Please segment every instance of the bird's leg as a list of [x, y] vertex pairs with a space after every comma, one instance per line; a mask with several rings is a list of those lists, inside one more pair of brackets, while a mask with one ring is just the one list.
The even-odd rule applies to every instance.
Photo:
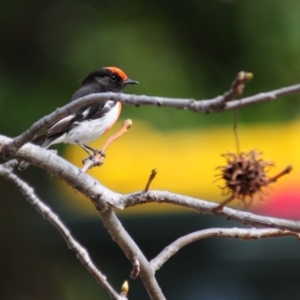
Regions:
[[88, 150], [92, 150], [92, 151], [95, 149], [89, 149], [91, 148], [86, 145], [78, 141], [75, 142], [85, 151], [91, 156], [92, 156], [92, 153]]
[[[76, 141], [77, 144], [82, 147], [82, 149], [86, 151], [90, 156], [92, 156], [97, 153], [99, 153], [104, 157], [106, 156], [105, 152], [101, 150], [98, 150], [89, 146], [78, 141]], [[91, 150], [93, 153], [93, 154], [90, 152]]]

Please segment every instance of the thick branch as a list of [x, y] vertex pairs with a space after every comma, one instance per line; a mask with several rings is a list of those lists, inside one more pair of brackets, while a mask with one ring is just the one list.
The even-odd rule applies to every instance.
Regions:
[[14, 184], [24, 196], [29, 203], [47, 220], [51, 222], [53, 226], [57, 229], [67, 243], [69, 249], [73, 250], [79, 260], [86, 269], [93, 275], [97, 282], [103, 286], [103, 287], [109, 294], [111, 299], [121, 300], [125, 297], [121, 297], [112, 287], [108, 282], [106, 278], [97, 268], [93, 263], [90, 258], [88, 253], [85, 248], [78, 243], [72, 236], [70, 232], [55, 213], [36, 196], [32, 187], [22, 180], [16, 175], [13, 172], [12, 167], [16, 165], [19, 161], [14, 160], [0, 166], [0, 175], [6, 179]]
[[[94, 103], [105, 101], [109, 99], [136, 106], [145, 105], [163, 106], [205, 113], [223, 111], [277, 98], [283, 96], [300, 92], [300, 84], [256, 95], [238, 100], [233, 100], [239, 92], [245, 82], [244, 77], [239, 81], [234, 82], [229, 91], [218, 97], [208, 100], [197, 101], [192, 99], [172, 99], [161, 97], [139, 96], [135, 95], [108, 93], [92, 94], [72, 102], [34, 123], [32, 127], [13, 140], [0, 135], [0, 153], [6, 158], [15, 158], [27, 161], [57, 175], [68, 184], [88, 197], [96, 207], [104, 225], [112, 237], [122, 249], [130, 261], [135, 261], [134, 267], [140, 266], [140, 276], [149, 294], [152, 299], [165, 299], [155, 278], [155, 271], [172, 255], [185, 245], [197, 239], [212, 236], [226, 236], [226, 231], [220, 230], [213, 232], [196, 233], [192, 236], [180, 239], [172, 250], [168, 250], [153, 260], [151, 265], [123, 227], [111, 207], [123, 209], [133, 206], [152, 202], [172, 204], [194, 210], [202, 214], [206, 213], [213, 214], [217, 204], [190, 197], [162, 191], [147, 191], [125, 195], [114, 193], [103, 186], [97, 181], [74, 166], [50, 151], [26, 143], [32, 140], [41, 129], [48, 128], [64, 117], [72, 113], [77, 108]], [[14, 159], [0, 167], [0, 175], [13, 182], [35, 208], [59, 230], [69, 246], [77, 255], [80, 260], [85, 266], [104, 287], [113, 299], [120, 298], [107, 282], [105, 277], [100, 273], [92, 263], [85, 249], [80, 246], [77, 241], [73, 239], [69, 232], [63, 225], [56, 215], [36, 197], [32, 188], [13, 173], [12, 167], [17, 163]], [[216, 213], [217, 215], [253, 226], [273, 227], [277, 230], [268, 229], [269, 234], [287, 235], [288, 230], [300, 233], [300, 222], [291, 221], [260, 216], [246, 212], [239, 211], [225, 207], [222, 211]], [[247, 238], [255, 238], [253, 233], [243, 235]], [[238, 234], [242, 239], [241, 229]]]
[[[15, 156], [16, 158], [29, 161], [34, 165], [41, 167], [49, 172], [58, 176], [68, 184], [83, 194], [92, 201], [98, 210], [107, 209], [112, 206], [119, 209], [125, 209], [136, 205], [140, 205], [153, 202], [158, 203], [166, 203], [183, 207], [194, 210], [202, 214], [213, 214], [213, 209], [219, 204], [199, 199], [164, 191], [157, 191], [153, 190], [146, 192], [141, 192], [124, 195], [111, 191], [102, 185], [96, 180], [59, 156], [48, 150], [42, 149], [36, 145], [27, 144], [20, 149]], [[261, 226], [293, 231], [300, 233], [300, 221], [293, 221], [256, 215], [249, 212], [245, 212], [225, 207], [216, 215], [252, 226]], [[0, 151], [3, 146], [10, 143], [11, 139], [0, 135]]]
[[222, 95], [209, 100], [204, 100], [198, 101], [191, 99], [181, 99], [139, 95], [135, 95], [115, 93], [104, 93], [92, 94], [81, 98], [66, 105], [61, 108], [56, 109], [56, 111], [42, 118], [36, 122], [26, 131], [14, 139], [12, 143], [4, 149], [4, 156], [9, 157], [11, 156], [26, 143], [31, 141], [40, 130], [51, 126], [64, 117], [70, 114], [80, 107], [84, 105], [106, 101], [108, 98], [112, 100], [119, 101], [126, 104], [137, 106], [143, 105], [162, 106], [205, 113], [216, 112], [233, 109], [264, 101], [273, 100], [279, 97], [287, 95], [299, 93], [300, 91], [300, 84], [287, 87], [260, 94], [238, 100], [223, 102], [228, 96], [228, 91]]
[[[133, 240], [124, 228], [115, 214], [111, 209], [104, 211], [98, 211], [99, 214], [105, 227], [110, 234], [113, 239], [120, 247], [126, 255], [128, 259], [132, 262], [138, 260], [140, 267], [140, 271], [139, 276], [140, 276], [151, 299], [163, 300], [165, 298], [155, 278], [155, 273], [151, 265]], [[135, 266], [133, 263], [133, 269]]]
[[212, 228], [195, 232], [182, 237], [178, 239], [164, 249], [158, 256], [151, 260], [151, 264], [154, 270], [156, 271], [160, 269], [164, 263], [168, 260], [174, 255], [182, 248], [187, 245], [205, 238], [218, 237], [225, 237], [241, 239], [247, 240], [254, 239], [268, 238], [272, 237], [285, 236], [296, 236], [299, 240], [299, 233], [297, 233], [285, 230], [275, 229], [258, 229], [254, 228], [248, 229], [232, 228], [228, 229], [220, 228]]
[[[51, 151], [43, 149], [35, 145], [27, 144], [17, 152], [17, 157], [23, 159], [26, 157], [31, 156], [31, 162], [35, 165], [47, 170], [49, 172], [57, 175], [68, 184], [85, 195], [87, 197], [93, 202], [104, 225], [110, 234], [113, 240], [118, 244], [130, 261], [135, 261], [136, 257], [139, 261], [140, 265], [140, 276], [151, 298], [157, 300], [161, 300], [165, 299], [159, 286], [155, 278], [154, 272], [150, 264], [138, 247], [126, 231], [111, 209], [111, 201], [113, 202], [123, 196], [107, 189], [92, 177], [58, 156]], [[3, 146], [3, 141], [5, 140], [7, 144], [11, 139], [0, 136], [0, 151]]]
[[[214, 209], [218, 204], [194, 198], [163, 191], [154, 191], [142, 192], [125, 195], [112, 192], [100, 184], [100, 183], [90, 176], [52, 152], [30, 144], [26, 144], [16, 153], [15, 157], [22, 160], [27, 160], [51, 173], [56, 174], [68, 184], [82, 193], [92, 201], [97, 209], [105, 227], [111, 235], [112, 239], [116, 241], [131, 261], [138, 259], [141, 267], [140, 276], [152, 299], [165, 299], [157, 283], [154, 275], [154, 271], [139, 249], [122, 226], [111, 209], [111, 206], [121, 209], [152, 202], [172, 204], [194, 210], [202, 214], [212, 214]], [[240, 222], [240, 223], [255, 226], [261, 226], [293, 231], [300, 233], [300, 222], [261, 216], [246, 212], [236, 210], [225, 207], [222, 211], [216, 215]], [[5, 145], [10, 143], [11, 139], [0, 135], [0, 149]]]

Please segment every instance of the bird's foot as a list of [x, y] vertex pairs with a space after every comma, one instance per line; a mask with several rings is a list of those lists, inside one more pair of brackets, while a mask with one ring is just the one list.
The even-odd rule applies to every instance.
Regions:
[[[99, 166], [103, 164], [104, 163], [104, 159], [106, 155], [104, 151], [100, 150], [94, 149], [94, 154], [89, 156], [89, 157], [82, 160], [83, 165], [85, 165], [86, 161], [90, 160], [91, 161], [92, 161], [94, 166]], [[100, 154], [100, 158], [99, 155], [96, 154]]]
[[75, 142], [85, 151], [91, 156], [98, 154], [98, 153], [105, 157], [105, 152], [101, 150], [96, 149], [89, 146], [78, 141]]

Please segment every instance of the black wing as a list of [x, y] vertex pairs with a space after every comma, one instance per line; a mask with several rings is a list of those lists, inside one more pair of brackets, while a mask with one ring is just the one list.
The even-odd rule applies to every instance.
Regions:
[[[71, 115], [63, 118], [47, 130], [42, 134], [36, 137], [33, 141], [36, 142], [47, 140], [49, 139], [52, 140], [56, 138], [75, 127], [78, 126], [78, 122], [85, 120], [91, 120], [100, 118], [104, 116], [117, 102], [109, 100], [102, 103], [96, 103], [91, 105], [87, 105], [79, 108]], [[84, 85], [75, 92], [70, 100], [70, 102], [74, 101], [84, 96], [91, 94], [95, 92], [103, 92], [103, 91], [100, 85], [93, 82], [87, 85]]]
[[42, 134], [38, 136], [34, 139], [34, 142], [38, 142], [44, 139], [55, 137], [55, 138], [77, 126], [80, 121], [91, 119], [95, 119], [100, 117], [104, 115], [107, 111], [107, 109], [105, 109], [105, 104], [101, 103], [102, 104], [96, 104], [85, 106], [80, 108], [73, 114], [69, 116], [65, 117], [59, 121], [47, 130]]

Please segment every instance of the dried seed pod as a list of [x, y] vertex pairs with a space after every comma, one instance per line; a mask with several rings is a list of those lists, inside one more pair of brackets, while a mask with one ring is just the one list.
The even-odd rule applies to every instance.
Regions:
[[273, 166], [273, 162], [263, 160], [260, 153], [256, 150], [251, 150], [249, 153], [243, 152], [239, 154], [232, 153], [230, 152], [223, 155], [227, 161], [227, 166], [221, 167], [222, 177], [225, 181], [226, 186], [225, 187], [228, 193], [233, 194], [235, 199], [240, 199], [244, 201], [247, 196], [251, 198], [256, 194], [262, 192], [262, 188], [268, 185], [270, 179], [267, 175], [268, 169]]
[[287, 167], [281, 172], [273, 177], [269, 177], [267, 174], [270, 168], [274, 166], [273, 161], [267, 161], [263, 159], [260, 152], [256, 150], [252, 150], [248, 152], [243, 152], [238, 154], [230, 152], [223, 154], [227, 162], [226, 166], [217, 167], [221, 170], [220, 177], [225, 180], [225, 186], [222, 187], [224, 193], [230, 197], [213, 209], [213, 212], [217, 212], [234, 199], [241, 200], [246, 208], [253, 203], [258, 197], [263, 200], [265, 196], [263, 188], [274, 182], [283, 175], [288, 174], [292, 169], [291, 165]]

